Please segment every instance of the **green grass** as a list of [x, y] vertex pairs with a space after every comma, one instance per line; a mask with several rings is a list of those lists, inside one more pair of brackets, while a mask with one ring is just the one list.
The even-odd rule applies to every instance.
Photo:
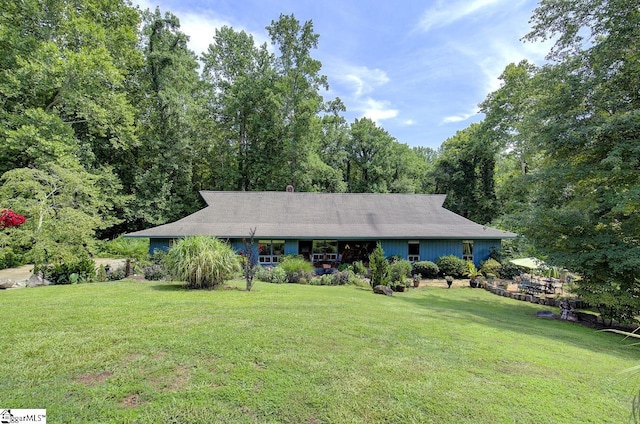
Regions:
[[186, 291], [178, 284], [123, 282], [48, 287], [0, 292], [2, 331], [0, 371], [0, 408], [46, 408], [50, 423], [127, 422], [232, 423], [542, 423], [589, 423], [624, 422], [629, 418], [631, 401], [640, 382], [619, 372], [638, 363], [639, 348], [626, 346], [619, 335], [600, 332], [575, 324], [535, 318], [535, 312], [545, 308], [468, 288], [425, 288], [386, 297], [353, 287], [327, 287], [257, 283], [251, 294], [240, 290]]

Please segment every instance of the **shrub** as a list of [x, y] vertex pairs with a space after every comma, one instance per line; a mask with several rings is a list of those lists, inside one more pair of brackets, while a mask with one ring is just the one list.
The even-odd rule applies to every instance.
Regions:
[[406, 260], [400, 260], [390, 265], [390, 269], [389, 273], [391, 282], [396, 284], [406, 285], [406, 280], [411, 274], [412, 270], [412, 266], [410, 262]]
[[159, 249], [154, 249], [153, 253], [150, 255], [150, 259], [151, 263], [156, 264], [164, 265], [164, 259], [166, 255], [167, 252], [163, 250]]
[[22, 258], [19, 254], [18, 256], [10, 247], [6, 247], [0, 250], [0, 269], [13, 268], [22, 265]]
[[467, 261], [453, 255], [441, 256], [443, 257], [438, 258], [436, 263], [440, 271], [440, 275], [448, 275], [456, 278], [460, 278], [464, 276], [468, 272], [468, 268]]
[[240, 271], [240, 265], [236, 253], [229, 245], [218, 239], [206, 236], [186, 237], [173, 245], [166, 255], [164, 261], [170, 275], [177, 280], [187, 282], [187, 288], [216, 288], [225, 281], [233, 278], [234, 274]]
[[114, 281], [121, 280], [125, 278], [126, 278], [126, 272], [124, 264], [123, 266], [116, 268], [112, 268], [107, 271], [106, 276], [107, 280], [110, 281]]
[[145, 279], [150, 281], [161, 280], [167, 277], [168, 273], [166, 269], [163, 265], [159, 264], [153, 264], [145, 266], [142, 268]]
[[274, 268], [260, 268], [256, 273], [255, 278], [261, 281], [271, 283], [280, 284], [288, 282], [286, 272], [280, 267], [276, 267]]
[[281, 261], [277, 267], [282, 269], [286, 273], [286, 278], [289, 283], [298, 283], [302, 280], [306, 280], [308, 274], [313, 274], [315, 269], [312, 263], [299, 256], [287, 256]]
[[384, 251], [379, 242], [369, 258], [371, 286], [375, 287], [377, 285], [389, 285], [390, 280], [389, 269], [389, 264], [384, 255]]
[[104, 265], [100, 265], [97, 270], [96, 273], [96, 281], [100, 282], [104, 282], [107, 281], [107, 274], [106, 269]]
[[309, 282], [310, 285], [314, 285], [318, 286], [325, 285], [333, 285], [333, 279], [332, 275], [326, 274], [325, 275], [317, 276], [311, 279]]
[[514, 264], [509, 262], [507, 262], [502, 264], [498, 272], [499, 277], [503, 279], [512, 280], [523, 272], [521, 268]]
[[95, 280], [96, 273], [94, 261], [88, 258], [75, 262], [63, 263], [51, 265], [42, 268], [44, 278], [55, 284], [69, 284], [81, 282], [89, 282]]
[[266, 268], [259, 265], [258, 264], [254, 277], [259, 280], [265, 282], [271, 282], [270, 280], [271, 268]]
[[344, 263], [343, 263], [338, 266], [338, 271], [353, 270], [353, 269], [352, 265]]
[[368, 283], [357, 277], [355, 273], [351, 270], [347, 270], [343, 271], [338, 271], [331, 274], [327, 274], [320, 276], [315, 277], [308, 280], [310, 285], [325, 285], [329, 286], [346, 285], [353, 285], [361, 287], [370, 287]]
[[358, 287], [367, 288], [371, 288], [370, 283], [360, 278], [356, 275], [354, 273], [353, 277], [350, 277], [348, 283], [346, 284], [351, 285]]
[[366, 276], [367, 274], [367, 269], [364, 265], [362, 261], [354, 261], [352, 265], [353, 270], [356, 275]]
[[433, 262], [429, 261], [421, 261], [413, 263], [413, 269], [412, 274], [421, 274], [422, 277], [427, 279], [432, 278], [436, 278], [439, 272], [439, 268], [437, 264]]
[[394, 264], [402, 260], [402, 256], [397, 254], [393, 254], [388, 257], [387, 260], [389, 263], [390, 264]]
[[351, 271], [349, 270], [345, 270], [347, 271], [339, 271], [332, 274], [333, 278], [333, 285], [344, 285], [348, 284], [351, 278], [355, 278], [355, 274]]
[[490, 258], [480, 263], [480, 271], [485, 275], [491, 274], [495, 275], [499, 275], [501, 264], [496, 260], [492, 258]]
[[579, 297], [591, 306], [596, 308], [600, 314], [604, 324], [607, 326], [612, 326], [614, 321], [621, 323], [638, 323], [637, 316], [640, 309], [640, 291], [637, 287], [637, 279], [636, 284], [630, 283], [622, 284], [614, 282], [604, 283], [596, 283], [586, 280], [581, 280], [577, 285], [575, 292]]

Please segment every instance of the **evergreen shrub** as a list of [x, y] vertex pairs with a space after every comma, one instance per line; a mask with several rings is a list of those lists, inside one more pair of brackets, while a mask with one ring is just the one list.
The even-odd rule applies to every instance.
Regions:
[[495, 275], [499, 275], [500, 271], [502, 265], [496, 260], [492, 258], [490, 258], [480, 263], [480, 271], [485, 275], [491, 274]]
[[413, 269], [412, 274], [420, 274], [424, 278], [428, 279], [437, 277], [440, 270], [437, 264], [431, 261], [421, 261], [413, 263]]
[[412, 270], [412, 266], [410, 262], [406, 260], [400, 260], [390, 265], [389, 273], [391, 282], [397, 284], [406, 285], [406, 280], [411, 274]]
[[256, 273], [255, 278], [261, 281], [265, 282], [278, 284], [282, 284], [287, 282], [287, 275], [284, 269], [278, 266], [273, 268], [266, 268], [260, 267]]
[[389, 267], [390, 266], [385, 256], [384, 251], [379, 242], [369, 258], [371, 287], [374, 287], [378, 285], [384, 285], [388, 286], [390, 282]]
[[523, 269], [512, 263], [507, 262], [502, 264], [498, 272], [498, 274], [501, 279], [512, 280], [516, 277], [523, 273]]
[[44, 278], [54, 284], [69, 284], [81, 282], [88, 282], [95, 281], [96, 272], [94, 260], [87, 258], [76, 262], [53, 264], [42, 268]]
[[356, 275], [365, 276], [367, 275], [367, 269], [363, 263], [362, 261], [356, 261], [352, 263], [352, 268], [354, 272]]
[[454, 255], [447, 255], [441, 257], [437, 259], [436, 263], [440, 271], [440, 274], [444, 276], [451, 276], [455, 278], [461, 278], [465, 276], [468, 272], [468, 266], [466, 261]]

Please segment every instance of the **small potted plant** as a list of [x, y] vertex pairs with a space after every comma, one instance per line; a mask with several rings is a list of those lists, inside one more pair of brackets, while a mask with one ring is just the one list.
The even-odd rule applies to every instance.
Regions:
[[466, 274], [470, 279], [470, 287], [474, 288], [478, 287], [478, 278], [481, 274], [479, 270], [478, 271], [474, 263], [470, 261], [467, 262], [468, 268], [468, 272], [467, 270]]
[[413, 286], [414, 288], [418, 288], [420, 284], [422, 277], [423, 276], [419, 273], [417, 273], [412, 276], [413, 281]]
[[401, 279], [403, 280], [398, 280], [392, 283], [392, 290], [398, 292], [404, 292], [407, 288], [408, 287], [406, 281], [406, 279]]

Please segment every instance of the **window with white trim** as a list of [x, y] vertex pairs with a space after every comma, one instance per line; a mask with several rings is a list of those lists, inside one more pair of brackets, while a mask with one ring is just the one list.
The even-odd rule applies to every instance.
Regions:
[[279, 261], [279, 257], [284, 254], [284, 247], [285, 243], [284, 240], [258, 240], [259, 254], [259, 263], [263, 264], [278, 263]]
[[412, 262], [416, 262], [420, 260], [420, 242], [418, 241], [409, 241], [408, 244], [408, 258], [407, 256], [408, 261]]
[[474, 246], [474, 242], [470, 240], [464, 240], [463, 243], [462, 255], [462, 259], [473, 262], [474, 260], [473, 250]]
[[337, 256], [338, 244], [337, 240], [313, 240], [312, 244], [313, 262], [320, 262], [337, 261]]

